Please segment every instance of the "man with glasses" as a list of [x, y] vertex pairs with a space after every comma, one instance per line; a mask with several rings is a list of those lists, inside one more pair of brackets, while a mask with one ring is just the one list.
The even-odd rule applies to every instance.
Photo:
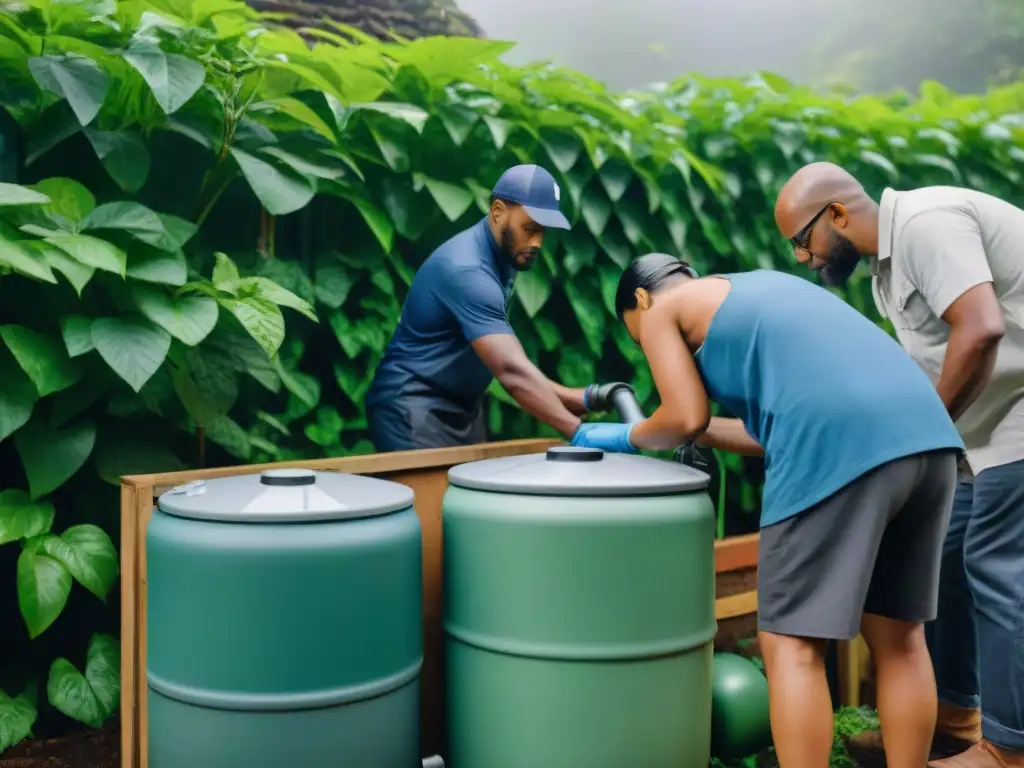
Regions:
[[[818, 273], [827, 285], [845, 284], [862, 260], [870, 266], [874, 299], [879, 312], [892, 321], [899, 342], [930, 377], [963, 438], [967, 449], [944, 547], [937, 618], [925, 630], [938, 688], [939, 710], [904, 715], [917, 728], [934, 728], [931, 768], [1002, 768], [1024, 766], [1024, 210], [984, 193], [953, 187], [930, 187], [900, 192], [886, 188], [877, 205], [853, 176], [831, 163], [813, 163], [802, 168], [784, 184], [775, 208], [775, 220], [783, 236], [791, 240], [798, 261]], [[870, 732], [849, 740], [850, 752], [868, 764], [882, 755], [881, 734]], [[878, 709], [909, 707], [916, 691], [878, 690]]]

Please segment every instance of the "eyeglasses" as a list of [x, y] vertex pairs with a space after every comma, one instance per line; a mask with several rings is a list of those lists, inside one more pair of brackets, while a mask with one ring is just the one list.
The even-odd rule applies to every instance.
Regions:
[[792, 237], [790, 238], [791, 242], [795, 247], [805, 251], [809, 251], [809, 241], [812, 229], [821, 217], [836, 201], [830, 201], [816, 213], [806, 225]]

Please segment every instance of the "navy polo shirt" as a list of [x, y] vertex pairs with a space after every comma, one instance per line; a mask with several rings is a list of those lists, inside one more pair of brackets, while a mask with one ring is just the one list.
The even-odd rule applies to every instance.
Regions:
[[512, 266], [504, 262], [485, 216], [475, 225], [444, 242], [426, 260], [415, 275], [402, 309], [400, 320], [378, 366], [366, 400], [372, 438], [379, 451], [464, 444], [478, 441], [470, 436], [480, 417], [482, 401], [493, 376], [471, 347], [472, 341], [491, 334], [514, 334], [506, 315], [516, 273]]

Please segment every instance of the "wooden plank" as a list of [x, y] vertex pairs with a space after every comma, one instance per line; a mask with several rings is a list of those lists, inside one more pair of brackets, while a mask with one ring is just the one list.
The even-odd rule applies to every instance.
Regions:
[[715, 547], [715, 572], [719, 573], [739, 570], [757, 565], [759, 533], [745, 535], [716, 540]]
[[861, 635], [849, 641], [838, 641], [837, 646], [837, 652], [840, 705], [852, 707], [861, 706], [861, 689], [868, 663], [869, 653], [866, 643]]
[[[120, 575], [121, 583], [121, 665], [120, 674], [122, 682], [120, 711], [121, 723], [121, 768], [138, 768], [137, 744], [138, 715], [135, 682], [138, 674], [136, 609], [137, 545], [137, 532], [139, 487], [122, 484], [121, 491]], [[144, 485], [141, 490], [143, 498], [152, 495]]]
[[131, 482], [152, 485], [157, 496], [173, 487], [192, 481], [247, 474], [257, 474], [267, 469], [288, 468], [305, 468], [315, 470], [377, 475], [443, 466], [451, 467], [459, 464], [483, 459], [542, 452], [553, 445], [563, 444], [564, 441], [549, 439], [533, 439], [496, 442], [448, 448], [405, 451], [303, 461], [299, 460], [256, 465], [228, 466], [178, 472], [134, 476], [122, 479]]
[[448, 486], [447, 468], [437, 468], [432, 470], [414, 470], [386, 475], [387, 479], [407, 485], [415, 494], [415, 508], [421, 524], [423, 563], [423, 640], [424, 660], [421, 675], [421, 754], [427, 756], [440, 753], [445, 730], [444, 709], [434, 704], [444, 699], [444, 640], [442, 620], [443, 601], [442, 501]]
[[[147, 654], [147, 558], [145, 542], [146, 531], [153, 514], [154, 503], [151, 486], [136, 486], [140, 494], [137, 507], [138, 520], [137, 525], [137, 555], [136, 634], [136, 648], [137, 666], [136, 683], [138, 762], [139, 768], [148, 768], [148, 687], [146, 674]], [[140, 495], [143, 488], [149, 491], [144, 496]]]
[[725, 619], [757, 613], [757, 593], [755, 589], [747, 592], [720, 598], [715, 601], [715, 619]]

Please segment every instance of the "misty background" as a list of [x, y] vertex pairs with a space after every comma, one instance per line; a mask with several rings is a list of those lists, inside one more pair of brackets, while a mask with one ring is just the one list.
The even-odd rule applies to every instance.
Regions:
[[514, 0], [457, 0], [458, 7], [474, 17], [489, 38], [516, 42], [516, 47], [504, 57], [512, 64], [547, 60], [581, 71], [606, 83], [612, 89], [638, 88], [691, 72], [722, 77], [744, 76], [755, 71], [769, 71], [810, 86], [843, 85], [859, 91], [916, 90], [923, 79], [935, 79], [958, 92], [977, 92], [1019, 76], [1024, 62], [1024, 0], [861, 0], [857, 3], [839, 3], [822, 0]]

